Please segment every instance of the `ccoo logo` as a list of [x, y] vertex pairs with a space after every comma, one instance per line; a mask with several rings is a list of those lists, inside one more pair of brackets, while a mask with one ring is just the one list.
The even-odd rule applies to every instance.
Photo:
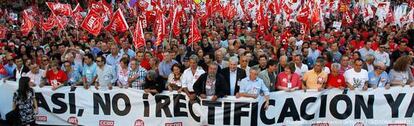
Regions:
[[114, 121], [110, 120], [100, 120], [99, 122], [99, 126], [114, 126]]
[[135, 122], [134, 126], [144, 126], [144, 121], [140, 119], [137, 119]]

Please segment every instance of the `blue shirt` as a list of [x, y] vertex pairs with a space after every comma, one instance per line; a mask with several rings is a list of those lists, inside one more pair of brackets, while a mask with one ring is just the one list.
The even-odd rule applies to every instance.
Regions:
[[111, 55], [113, 54], [108, 54], [106, 57], [106, 64], [113, 66], [117, 65], [122, 57], [122, 55], [123, 54], [119, 53], [115, 56]]
[[96, 63], [94, 63], [90, 65], [84, 64], [82, 72], [83, 77], [86, 77], [87, 83], [91, 83], [93, 80], [93, 78], [97, 75], [96, 71], [97, 73], [97, 67]]
[[13, 76], [13, 72], [16, 68], [16, 65], [14, 64], [12, 65], [6, 64], [5, 63], [4, 68], [7, 72], [7, 77], [12, 77]]
[[101, 49], [97, 47], [93, 47], [92, 46], [91, 51], [94, 56], [97, 56], [98, 53], [101, 52]]
[[171, 61], [167, 63], [166, 61], [161, 61], [163, 62], [159, 63], [158, 69], [159, 71], [159, 75], [163, 77], [168, 77], [168, 76], [172, 71], [171, 72], [171, 67], [175, 64], [179, 63], [178, 62], [174, 60], [171, 60]]
[[249, 79], [251, 78], [247, 77], [243, 79], [242, 79], [240, 83], [240, 88], [239, 92], [242, 93], [252, 94], [255, 95], [259, 96], [261, 94], [259, 93], [264, 93], [265, 95], [269, 95], [269, 90], [264, 83], [263, 80], [257, 77], [256, 80], [251, 80]]
[[[78, 72], [76, 73], [80, 74], [82, 73], [82, 65], [77, 63], [71, 63], [71, 67], [73, 71], [74, 69], [74, 72]], [[66, 71], [65, 66], [64, 68], [64, 64], [62, 64], [61, 69], [61, 70]]]
[[75, 84], [80, 81], [81, 77], [81, 74], [79, 72], [73, 71], [71, 73], [67, 74], [68, 76], [68, 84], [70, 85]]
[[372, 71], [368, 73], [368, 78], [369, 78], [368, 82], [369, 86], [373, 87], [372, 86], [382, 87], [386, 86], [384, 85], [389, 82], [389, 77], [387, 73], [386, 72], [382, 72], [379, 76], [376, 76], [374, 71]]
[[133, 50], [129, 49], [128, 49], [126, 53], [125, 52], [123, 48], [121, 51], [120, 49], [120, 52], [123, 56], [123, 54], [127, 54], [129, 57], [130, 58], [134, 58], [136, 54], [135, 53]]

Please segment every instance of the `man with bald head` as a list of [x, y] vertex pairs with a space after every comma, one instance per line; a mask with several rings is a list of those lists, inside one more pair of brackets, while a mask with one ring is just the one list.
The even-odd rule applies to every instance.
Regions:
[[226, 95], [228, 95], [233, 96], [239, 92], [239, 83], [242, 79], [246, 77], [246, 72], [245, 70], [238, 67], [238, 58], [236, 57], [230, 57], [229, 60], [229, 67], [222, 69], [221, 73], [224, 77], [227, 83], [226, 84]]

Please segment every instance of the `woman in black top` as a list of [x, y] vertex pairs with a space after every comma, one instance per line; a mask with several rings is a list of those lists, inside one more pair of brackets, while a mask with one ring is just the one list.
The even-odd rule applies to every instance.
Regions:
[[19, 86], [17, 90], [14, 94], [13, 99], [13, 110], [16, 109], [18, 109], [19, 115], [20, 115], [21, 125], [28, 125], [32, 126], [36, 125], [35, 122], [35, 114], [39, 113], [38, 112], [38, 108], [37, 103], [35, 99], [35, 94], [33, 89], [29, 86], [30, 78], [28, 77], [21, 77], [19, 81]]

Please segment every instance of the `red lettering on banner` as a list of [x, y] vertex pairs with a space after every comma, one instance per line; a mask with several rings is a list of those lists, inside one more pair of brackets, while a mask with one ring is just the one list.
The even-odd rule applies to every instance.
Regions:
[[173, 123], [165, 123], [165, 126], [182, 126], [182, 122], [175, 122]]
[[47, 122], [47, 116], [36, 116], [36, 121]]
[[114, 126], [114, 121], [112, 120], [100, 120], [99, 122], [99, 126]]
[[68, 118], [67, 122], [71, 124], [76, 125], [78, 124], [78, 119], [76, 117], [72, 116]]
[[135, 122], [134, 126], [145, 126], [144, 121], [140, 119], [137, 119]]
[[314, 123], [310, 126], [330, 126], [329, 123]]

